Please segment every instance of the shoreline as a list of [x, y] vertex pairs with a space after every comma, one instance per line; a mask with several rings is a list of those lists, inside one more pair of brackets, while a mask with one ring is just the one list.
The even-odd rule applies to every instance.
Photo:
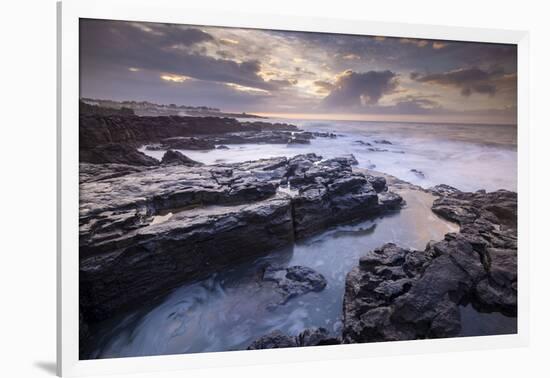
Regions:
[[[334, 343], [452, 336], [458, 334], [455, 303], [466, 301], [470, 293], [451, 300], [436, 298], [447, 315], [439, 329], [425, 325], [434, 321], [412, 317], [396, 320], [387, 308], [399, 297], [410, 297], [409, 291], [420, 283], [434, 260], [440, 265], [452, 244], [455, 252], [480, 247], [478, 239], [456, 242], [477, 220], [459, 218], [464, 211], [464, 201], [483, 201], [497, 193], [465, 193], [444, 185], [429, 190], [380, 172], [353, 167], [357, 162], [353, 156], [325, 159], [314, 154], [239, 163], [201, 164], [176, 151], [155, 161], [135, 149], [136, 140], [112, 145], [109, 150], [94, 149], [98, 160], [81, 164], [81, 271], [81, 351], [86, 350], [87, 324], [97, 322], [147, 302], [144, 298], [163, 298], [186, 281], [195, 282], [208, 274], [295, 243], [300, 240], [355, 221], [379, 216], [387, 212], [399, 212], [402, 201], [399, 191], [415, 191], [438, 196], [443, 205], [432, 205], [434, 215], [461, 225], [461, 229], [438, 243], [447, 243], [436, 254], [430, 244], [424, 252], [385, 245], [376, 254], [395, 256], [399, 262], [406, 256], [422, 256], [423, 262], [414, 267], [412, 277], [382, 276], [391, 293], [384, 305], [373, 306], [377, 324], [366, 326], [361, 318], [365, 314], [349, 303], [364, 301], [358, 293], [351, 295], [346, 288], [343, 333], [338, 336], [322, 330], [305, 330], [297, 338], [278, 333], [261, 339], [250, 348], [317, 345]], [[323, 277], [305, 267], [273, 267], [273, 276], [262, 273], [262, 279], [274, 286], [273, 290], [286, 298], [282, 303], [310, 292], [323, 291]], [[506, 304], [496, 295], [488, 251], [475, 263], [470, 252], [467, 268], [475, 272], [468, 290], [478, 292], [476, 300], [513, 315], [512, 293], [507, 293]], [[312, 138], [334, 138], [328, 134], [306, 134], [301, 130], [265, 130], [261, 128], [248, 134], [254, 138], [280, 138], [281, 143], [290, 143], [287, 137], [297, 132], [304, 136], [303, 145]], [[509, 244], [511, 252], [504, 255], [498, 251], [493, 259], [503, 260], [499, 278], [513, 282], [513, 244]], [[190, 247], [194, 254], [183, 257], [177, 252]], [[506, 192], [504, 202], [514, 206], [511, 192]], [[361, 264], [354, 275], [372, 275], [371, 269], [361, 273]], [[408, 330], [411, 324], [417, 324], [420, 334]], [[450, 275], [464, 284], [471, 279]], [[408, 301], [414, 304], [421, 295], [421, 291]], [[390, 334], [380, 331], [382, 326], [392, 328]], [[499, 220], [482, 215], [496, 226]], [[404, 268], [390, 263], [392, 272]], [[498, 234], [489, 242], [500, 243]], [[295, 191], [278, 190], [287, 185]], [[174, 145], [168, 144], [163, 147], [169, 152]], [[441, 269], [453, 269], [453, 265], [446, 264]]]

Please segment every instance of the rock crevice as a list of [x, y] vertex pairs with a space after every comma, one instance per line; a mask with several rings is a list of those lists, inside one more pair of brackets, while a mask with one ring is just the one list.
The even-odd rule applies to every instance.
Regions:
[[390, 243], [367, 253], [347, 276], [343, 310], [343, 342], [350, 343], [458, 336], [461, 330], [460, 304], [471, 303], [480, 311], [489, 312], [497, 311], [515, 317], [517, 309], [517, 194], [508, 191], [464, 193], [445, 185], [432, 191], [441, 196], [433, 202], [432, 211], [442, 217], [460, 224], [460, 232], [447, 234], [442, 241], [429, 243], [423, 251], [405, 249]]
[[176, 154], [170, 162], [158, 167], [138, 169], [107, 165], [102, 166], [103, 175], [93, 176], [94, 165], [81, 164], [80, 205], [80, 270], [81, 304], [84, 317], [89, 321], [98, 321], [162, 295], [181, 284], [201, 278], [232, 265], [293, 244], [295, 240], [310, 236], [342, 223], [352, 222], [397, 209], [401, 199], [398, 195], [383, 192], [391, 201], [377, 194], [387, 188], [383, 179], [353, 172], [352, 166], [357, 161], [351, 156], [325, 160], [315, 154], [301, 155], [291, 158], [276, 158], [232, 164], [211, 165], [179, 165], [189, 161]]

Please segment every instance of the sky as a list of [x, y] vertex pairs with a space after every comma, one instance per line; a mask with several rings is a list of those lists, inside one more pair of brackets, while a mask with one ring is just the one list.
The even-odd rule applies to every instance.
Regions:
[[150, 101], [155, 103], [216, 107], [229, 112], [243, 112], [292, 118], [392, 121], [517, 124], [517, 48], [511, 45], [371, 36], [296, 32], [102, 20], [80, 19], [80, 96], [99, 99]]

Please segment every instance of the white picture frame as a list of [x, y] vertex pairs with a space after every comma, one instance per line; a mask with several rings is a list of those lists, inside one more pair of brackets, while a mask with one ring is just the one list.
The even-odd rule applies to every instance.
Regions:
[[[528, 140], [529, 126], [528, 113], [529, 37], [527, 32], [517, 31], [374, 22], [365, 21], [281, 16], [273, 14], [248, 14], [244, 12], [214, 12], [188, 8], [177, 0], [117, 0], [67, 1], [58, 4], [58, 154], [57, 158], [58, 166], [58, 264], [57, 369], [59, 376], [74, 376], [180, 370], [184, 369], [317, 360], [359, 358], [373, 356], [527, 346], [529, 337], [529, 274], [528, 270], [529, 252], [528, 202]], [[329, 346], [272, 350], [242, 351], [93, 360], [79, 360], [78, 303], [78, 201], [78, 161], [79, 151], [78, 130], [79, 70], [79, 18], [90, 18], [200, 25], [336, 33], [365, 35], [517, 44], [518, 62], [518, 225], [518, 333], [514, 335], [491, 336]]]

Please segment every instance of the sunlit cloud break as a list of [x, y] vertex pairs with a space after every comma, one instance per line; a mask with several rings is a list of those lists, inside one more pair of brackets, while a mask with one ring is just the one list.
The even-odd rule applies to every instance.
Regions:
[[165, 75], [161, 75], [160, 78], [165, 81], [173, 82], [178, 83], [182, 83], [190, 79], [189, 77], [181, 75], [169, 74], [163, 74]]
[[516, 123], [517, 95], [517, 50], [515, 45], [474, 43], [443, 40], [290, 32], [228, 28], [84, 19], [80, 21], [81, 55], [81, 94], [86, 97], [124, 100], [147, 99], [154, 102], [217, 107], [228, 111], [276, 114], [277, 110], [290, 109], [297, 114], [311, 115], [346, 114], [346, 118], [399, 119], [405, 120], [421, 118], [428, 122], [450, 121], [477, 122], [480, 117], [493, 123]]

